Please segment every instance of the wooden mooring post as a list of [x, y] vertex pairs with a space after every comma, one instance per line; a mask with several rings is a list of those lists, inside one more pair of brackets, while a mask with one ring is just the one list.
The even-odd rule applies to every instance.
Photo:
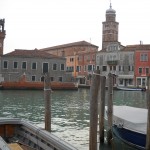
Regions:
[[99, 99], [100, 99], [99, 106], [99, 137], [100, 143], [104, 143], [104, 119], [105, 105], [105, 94], [106, 88], [105, 90], [106, 84], [106, 77], [105, 76], [101, 76], [100, 79], [100, 88], [99, 93], [100, 91], [99, 96], [100, 96]]
[[107, 110], [108, 122], [108, 126], [107, 137], [107, 141], [109, 145], [111, 144], [112, 136], [112, 129], [113, 115], [113, 74], [109, 73], [108, 76], [108, 106]]
[[50, 133], [51, 131], [51, 89], [50, 82], [50, 78], [48, 73], [45, 74], [44, 83], [44, 93], [45, 107], [45, 130], [49, 131]]
[[99, 90], [100, 78], [100, 72], [99, 70], [95, 72], [92, 77], [92, 81], [90, 91], [90, 126], [89, 141], [89, 150], [97, 150], [97, 132], [98, 116], [98, 94]]
[[150, 77], [148, 77], [147, 84], [148, 89], [147, 90], [147, 107], [148, 111], [147, 118], [147, 130], [146, 143], [146, 150], [150, 150]]

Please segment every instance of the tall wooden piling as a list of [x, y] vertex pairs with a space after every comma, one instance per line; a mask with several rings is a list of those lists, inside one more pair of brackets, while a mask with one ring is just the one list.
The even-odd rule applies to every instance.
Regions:
[[112, 129], [113, 115], [113, 76], [110, 72], [108, 75], [108, 109], [107, 107], [108, 111], [107, 109], [108, 123], [107, 138], [108, 145], [109, 144], [111, 144], [112, 136]]
[[100, 80], [100, 71], [96, 71], [93, 75], [92, 77], [92, 81], [90, 91], [90, 130], [89, 137], [90, 135], [89, 140], [89, 150], [97, 150], [97, 131], [98, 115], [98, 95]]
[[100, 98], [99, 96], [100, 101], [99, 106], [99, 137], [100, 143], [104, 143], [104, 118], [105, 104], [105, 93], [106, 81], [106, 77], [105, 76], [101, 76], [100, 79], [100, 92], [99, 90], [100, 93], [99, 94]]
[[50, 133], [51, 131], [51, 94], [50, 79], [48, 72], [46, 75], [45, 73], [44, 84], [44, 93], [45, 107], [45, 130], [49, 131]]
[[148, 82], [147, 87], [148, 87], [147, 92], [147, 105], [148, 113], [147, 116], [148, 114], [147, 119], [147, 130], [146, 143], [146, 150], [150, 150], [150, 77], [148, 77], [148, 79], [147, 84]]

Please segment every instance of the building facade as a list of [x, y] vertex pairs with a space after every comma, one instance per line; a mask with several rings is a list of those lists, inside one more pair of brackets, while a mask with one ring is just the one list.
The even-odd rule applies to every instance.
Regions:
[[135, 56], [135, 76], [136, 86], [141, 87], [145, 87], [147, 86], [147, 82], [148, 78], [150, 75], [150, 45], [134, 45], [135, 49], [136, 47]]
[[43, 81], [44, 77], [43, 79], [44, 74], [48, 72], [50, 75], [51, 81], [58, 81], [63, 82], [70, 78], [71, 81], [71, 75], [70, 77], [66, 76], [66, 59], [61, 57], [56, 56], [51, 54], [46, 54], [48, 53], [40, 51], [36, 49], [34, 50], [16, 50], [2, 56], [1, 59], [1, 72], [2, 76], [4, 79], [4, 81], [19, 81], [22, 75], [25, 74], [26, 76], [26, 80], [29, 81], [35, 82], [36, 81]]
[[92, 44], [85, 41], [78, 41], [80, 42], [76, 42], [62, 45], [40, 49], [40, 51], [44, 51], [48, 53], [52, 54], [66, 58], [66, 71], [70, 74], [72, 75], [72, 79], [77, 81], [81, 84], [85, 84], [89, 82], [89, 74], [90, 74], [94, 71], [96, 62], [96, 54], [98, 50], [98, 46]]
[[132, 86], [135, 84], [134, 81], [134, 50], [126, 47], [122, 45], [121, 44], [118, 40], [119, 23], [117, 22], [116, 21], [116, 12], [112, 7], [110, 3], [110, 7], [107, 11], [106, 9], [106, 21], [103, 22], [102, 35], [102, 49], [97, 53], [96, 58], [96, 64], [97, 68], [99, 68], [102, 75], [106, 76], [107, 79], [109, 73], [110, 73], [114, 74], [115, 78], [114, 79], [114, 86], [116, 85], [125, 86]]
[[116, 18], [116, 11], [112, 9], [112, 8], [111, 4], [110, 7], [106, 12], [106, 20], [107, 21], [103, 22], [102, 49], [97, 53], [96, 58], [96, 65], [100, 70], [101, 74], [107, 77], [109, 73], [115, 74], [114, 75], [114, 86], [124, 86], [128, 87], [133, 86], [142, 87], [146, 87], [147, 83], [147, 80], [150, 74], [150, 45], [141, 43], [137, 45], [131, 45], [123, 46], [118, 40], [118, 36], [119, 24], [120, 23], [116, 22], [115, 16]]

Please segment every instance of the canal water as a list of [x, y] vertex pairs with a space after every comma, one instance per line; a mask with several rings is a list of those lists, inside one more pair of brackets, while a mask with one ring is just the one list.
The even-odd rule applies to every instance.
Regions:
[[[89, 101], [90, 91], [89, 89], [80, 89], [77, 91], [53, 91], [51, 99], [52, 99], [52, 132], [59, 137], [70, 143], [80, 150], [89, 150], [89, 111], [90, 105]], [[26, 119], [33, 122], [39, 126], [44, 127], [44, 92], [39, 90], [39, 91], [33, 90], [35, 91], [25, 90], [2, 90], [0, 93], [0, 117], [14, 117]], [[146, 93], [137, 91], [114, 91], [114, 102], [113, 100], [114, 105], [125, 105], [137, 107], [146, 108]], [[117, 139], [118, 140], [114, 140], [113, 149], [126, 149], [135, 150], [121, 142]], [[105, 146], [100, 149], [111, 149]], [[106, 102], [107, 100], [107, 90], [106, 92]]]

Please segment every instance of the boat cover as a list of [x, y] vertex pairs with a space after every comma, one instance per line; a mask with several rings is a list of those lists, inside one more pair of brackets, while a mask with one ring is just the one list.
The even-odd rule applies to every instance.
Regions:
[[129, 106], [113, 106], [113, 124], [117, 125], [118, 127], [122, 127], [129, 130], [144, 134], [146, 134], [147, 130], [147, 114], [148, 110], [147, 109], [131, 107]]

